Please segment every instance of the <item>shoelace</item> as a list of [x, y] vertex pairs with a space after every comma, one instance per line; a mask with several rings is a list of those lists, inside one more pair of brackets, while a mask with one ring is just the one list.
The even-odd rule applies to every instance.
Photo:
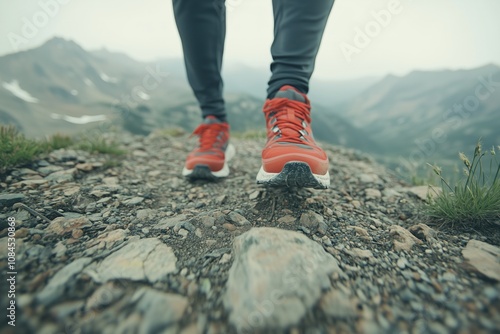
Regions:
[[[302, 144], [304, 142], [301, 138], [303, 135], [304, 127], [302, 123], [304, 121], [309, 124], [311, 122], [310, 113], [310, 106], [301, 102], [284, 98], [275, 98], [267, 105], [264, 111], [266, 119], [275, 118], [276, 122], [272, 124], [272, 128], [277, 128], [281, 131], [274, 135], [282, 135], [275, 141], [282, 142], [289, 142]], [[289, 110], [292, 110], [295, 116], [294, 120], [286, 117], [279, 117], [288, 114]]]
[[221, 123], [216, 123], [214, 124], [202, 124], [197, 127], [194, 131], [191, 136], [195, 136], [195, 135], [199, 137], [200, 149], [207, 150], [212, 148], [216, 145], [213, 145], [221, 138], [218, 138], [219, 134], [226, 129], [226, 125]]

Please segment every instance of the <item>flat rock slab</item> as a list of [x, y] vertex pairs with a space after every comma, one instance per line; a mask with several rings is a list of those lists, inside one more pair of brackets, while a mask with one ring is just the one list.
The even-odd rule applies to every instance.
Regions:
[[119, 279], [127, 279], [135, 281], [148, 281], [151, 283], [155, 283], [176, 270], [176, 265], [177, 259], [171, 248], [155, 238], [148, 238], [130, 241], [127, 245], [105, 258], [97, 267], [95, 281], [102, 283], [112, 280]]
[[0, 208], [7, 207], [9, 207], [16, 203], [24, 201], [26, 197], [22, 194], [16, 193], [14, 194], [0, 194]]
[[337, 261], [318, 244], [300, 233], [273, 228], [253, 228], [235, 239], [233, 245], [233, 252], [234, 261], [230, 270], [224, 302], [225, 307], [230, 313], [230, 321], [239, 331], [284, 328], [298, 323], [308, 310], [318, 302], [323, 290], [330, 288], [330, 275], [335, 272], [340, 272]]
[[37, 296], [37, 301], [42, 304], [48, 305], [56, 301], [64, 294], [65, 290], [68, 286], [66, 285], [72, 285], [74, 277], [80, 273], [84, 268], [87, 265], [93, 260], [87, 257], [83, 257], [76, 260], [65, 266], [52, 277], [49, 282], [41, 292]]
[[468, 243], [466, 247], [462, 252], [464, 257], [473, 268], [485, 276], [496, 281], [500, 281], [500, 248], [487, 243], [472, 239]]

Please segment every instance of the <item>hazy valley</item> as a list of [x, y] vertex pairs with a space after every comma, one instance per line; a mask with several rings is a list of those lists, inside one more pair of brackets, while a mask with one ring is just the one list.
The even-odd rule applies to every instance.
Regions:
[[[0, 57], [0, 123], [15, 125], [29, 137], [40, 137], [59, 132], [74, 134], [106, 124], [117, 125], [132, 133], [145, 135], [157, 128], [180, 127], [189, 132], [199, 123], [199, 109], [186, 81], [183, 62], [179, 59], [165, 59], [150, 63], [138, 62], [123, 54], [101, 50], [88, 52], [74, 42], [55, 37], [38, 48]], [[390, 75], [383, 78], [369, 78], [347, 81], [312, 81], [310, 97], [313, 102], [313, 127], [317, 140], [347, 146], [370, 153], [392, 166], [406, 167], [410, 164], [423, 165], [427, 162], [442, 161], [455, 157], [459, 151], [471, 151], [476, 140], [482, 138], [485, 147], [500, 143], [500, 67], [490, 64], [475, 69], [431, 71], [415, 71], [401, 77]], [[266, 82], [269, 76], [269, 69], [257, 70], [244, 65], [228, 63], [224, 69], [227, 108], [233, 132], [262, 131], [264, 124], [261, 108], [264, 101]]]

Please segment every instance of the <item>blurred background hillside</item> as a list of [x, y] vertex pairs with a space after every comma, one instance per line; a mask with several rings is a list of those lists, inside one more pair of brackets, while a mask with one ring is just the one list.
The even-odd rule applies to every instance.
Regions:
[[[500, 3], [490, 0], [474, 3], [443, 1], [386, 1], [338, 0], [335, 4], [317, 61], [309, 95], [313, 103], [313, 127], [316, 139], [365, 151], [405, 175], [417, 172], [422, 173], [427, 162], [455, 168], [452, 162], [460, 151], [470, 152], [480, 137], [485, 148], [500, 144], [500, 44], [498, 40]], [[189, 132], [200, 122], [200, 111], [186, 81], [180, 43], [173, 19], [170, 1], [149, 0], [141, 2], [109, 0], [104, 3], [93, 0], [84, 2], [51, 0], [36, 2], [23, 1], [0, 4], [2, 14], [0, 51], [0, 124], [13, 124], [29, 137], [42, 137], [56, 133], [72, 134], [113, 124], [133, 133], [146, 135], [157, 128], [180, 127]], [[264, 122], [261, 110], [269, 77], [270, 47], [272, 40], [272, 15], [271, 0], [227, 0], [228, 31], [224, 70], [227, 107], [233, 132], [263, 131]]]

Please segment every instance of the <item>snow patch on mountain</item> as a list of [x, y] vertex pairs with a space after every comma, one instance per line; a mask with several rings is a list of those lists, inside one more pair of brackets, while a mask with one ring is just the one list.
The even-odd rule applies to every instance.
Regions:
[[101, 74], [100, 72], [100, 78], [104, 81], [110, 83], [117, 83], [118, 81], [118, 79], [113, 77], [111, 77], [106, 74], [102, 72]]
[[92, 87], [94, 86], [94, 83], [88, 78], [84, 78], [84, 82], [87, 86]]
[[37, 98], [33, 97], [30, 93], [26, 91], [21, 88], [18, 81], [14, 80], [9, 83], [5, 82], [3, 82], [2, 87], [9, 91], [10, 92], [15, 96], [27, 102], [34, 103], [38, 103], [39, 101]]
[[83, 115], [79, 117], [75, 117], [71, 116], [58, 114], [56, 113], [52, 113], [51, 116], [52, 119], [60, 119], [66, 121], [70, 123], [82, 125], [94, 122], [104, 121], [108, 119], [106, 115]]
[[150, 95], [142, 91], [138, 91], [137, 94], [138, 97], [144, 100], [148, 100], [150, 99]]

